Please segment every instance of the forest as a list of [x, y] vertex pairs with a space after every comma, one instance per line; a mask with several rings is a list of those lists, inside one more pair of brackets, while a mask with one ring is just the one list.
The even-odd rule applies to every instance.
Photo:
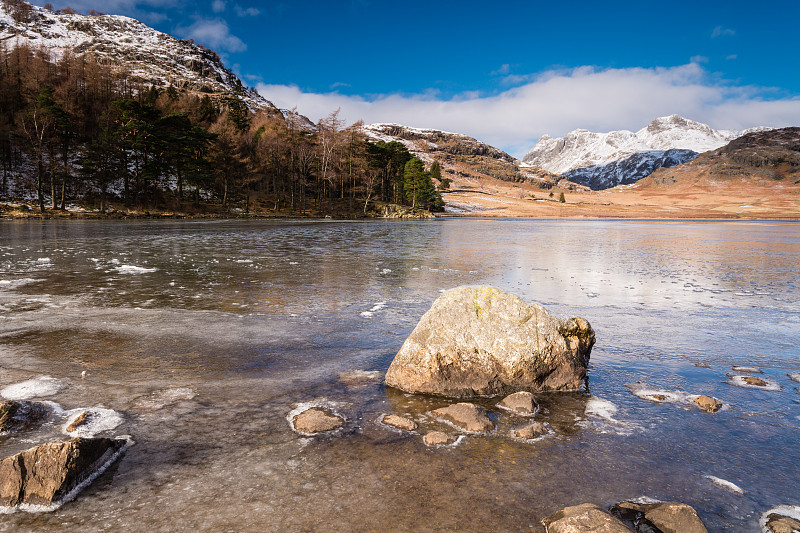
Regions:
[[77, 203], [102, 212], [112, 209], [142, 212], [171, 211], [186, 213], [255, 213], [297, 216], [366, 216], [385, 203], [409, 206], [413, 210], [443, 211], [440, 189], [448, 186], [437, 161], [428, 168], [400, 142], [368, 142], [359, 123], [346, 126], [335, 111], [314, 125], [294, 111], [284, 113], [269, 107], [253, 110], [243, 100], [245, 88], [240, 85], [227, 95], [193, 93], [129, 76], [121, 67], [100, 64], [90, 57], [68, 53], [55, 58], [45, 50], [22, 46], [7, 49], [0, 43], [0, 202], [31, 198], [40, 213], [62, 211]]

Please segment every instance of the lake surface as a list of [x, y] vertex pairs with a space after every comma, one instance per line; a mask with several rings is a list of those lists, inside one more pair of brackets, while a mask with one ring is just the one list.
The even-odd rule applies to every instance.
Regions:
[[[541, 518], [569, 505], [591, 502], [605, 506], [640, 495], [692, 504], [712, 531], [758, 531], [760, 514], [777, 505], [800, 505], [800, 385], [787, 375], [800, 370], [800, 224], [629, 221], [445, 220], [419, 222], [257, 221], [120, 222], [0, 221], [0, 389], [13, 396], [13, 385], [33, 380], [27, 396], [56, 403], [52, 419], [44, 428], [0, 436], [0, 458], [53, 438], [65, 438], [66, 411], [91, 407], [107, 424], [98, 435], [130, 435], [136, 444], [76, 500], [49, 514], [0, 514], [0, 531], [539, 531]], [[424, 413], [449, 402], [440, 398], [414, 397], [386, 388], [380, 380], [400, 345], [441, 291], [458, 286], [490, 284], [540, 303], [559, 315], [585, 317], [597, 332], [586, 391], [537, 395], [543, 408], [535, 419], [550, 424], [555, 434], [534, 442], [513, 441], [507, 433], [526, 422], [494, 409], [495, 399], [480, 402], [494, 411], [498, 429], [485, 437], [466, 436], [455, 448], [427, 448], [420, 433], [441, 427]], [[345, 427], [332, 436], [305, 438], [291, 431], [286, 414], [305, 402], [326, 405], [346, 417]], [[423, 423], [418, 433], [397, 432], [376, 422], [382, 413], [410, 414]], [[736, 365], [760, 368], [772, 391], [737, 386]], [[725, 402], [721, 412], [706, 414], [685, 401], [689, 394], [708, 394]], [[652, 391], [671, 392], [663, 404], [641, 398]], [[704, 476], [727, 480], [745, 491], [739, 495]]]

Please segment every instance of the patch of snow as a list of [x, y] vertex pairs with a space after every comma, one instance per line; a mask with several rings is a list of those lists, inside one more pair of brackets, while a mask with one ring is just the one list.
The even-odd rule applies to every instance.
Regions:
[[735, 484], [731, 482], [715, 476], [709, 475], [704, 475], [703, 477], [711, 481], [715, 485], [719, 487], [729, 491], [740, 495], [744, 494], [744, 490]]
[[[85, 409], [79, 408], [66, 411], [67, 421], [62, 428], [62, 431], [72, 437], [94, 437], [102, 432], [109, 431], [114, 429], [124, 422], [121, 415], [114, 410], [101, 407], [94, 407]], [[81, 425], [72, 432], [67, 432], [67, 427], [71, 424], [85, 411], [88, 417], [87, 422]]]
[[153, 268], [141, 267], [133, 265], [123, 265], [115, 268], [116, 271], [121, 274], [136, 274], [149, 273], [154, 272], [158, 270], [157, 268]]
[[750, 376], [736, 375], [731, 375], [729, 380], [724, 383], [736, 386], [746, 388], [762, 390], [778, 391], [782, 390], [780, 384], [765, 379], [759, 378], [768, 383], [764, 386], [754, 385], [748, 384], [744, 379]]

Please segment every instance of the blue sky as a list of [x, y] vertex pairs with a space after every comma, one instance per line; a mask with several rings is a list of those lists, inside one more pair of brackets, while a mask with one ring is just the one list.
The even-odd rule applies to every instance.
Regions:
[[279, 107], [292, 108], [316, 120], [339, 108], [345, 121], [391, 122], [463, 132], [521, 156], [541, 134], [561, 135], [578, 127], [599, 131], [641, 128], [656, 116], [678, 113], [718, 128], [738, 129], [759, 125], [800, 125], [800, 0], [765, 2], [740, 1], [650, 2], [481, 2], [419, 1], [393, 2], [366, 0], [285, 2], [253, 2], [246, 0], [212, 0], [194, 3], [183, 0], [78, 0], [69, 4], [83, 13], [91, 9], [136, 17], [162, 31], [194, 40], [218, 51], [230, 67]]

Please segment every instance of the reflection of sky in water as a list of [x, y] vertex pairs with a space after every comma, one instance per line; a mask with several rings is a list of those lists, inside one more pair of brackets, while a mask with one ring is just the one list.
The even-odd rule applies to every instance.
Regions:
[[[749, 527], [765, 506], [782, 504], [800, 475], [798, 384], [786, 376], [799, 370], [800, 292], [795, 278], [800, 259], [800, 223], [660, 223], [644, 221], [442, 220], [431, 222], [347, 222], [217, 221], [108, 223], [0, 222], [0, 388], [45, 374], [63, 380], [65, 387], [54, 398], [68, 409], [102, 404], [126, 415], [121, 431], [135, 433], [137, 443], [123, 468], [140, 509], [155, 505], [148, 495], [160, 468], [183, 465], [155, 498], [169, 506], [147, 518], [166, 527], [181, 506], [191, 510], [195, 498], [217, 498], [201, 490], [207, 475], [233, 494], [230, 452], [247, 489], [262, 494], [264, 480], [247, 477], [266, 468], [281, 474], [270, 480], [269, 498], [286, 508], [309, 501], [286, 479], [302, 479], [324, 508], [344, 505], [364, 521], [397, 516], [380, 507], [381, 494], [410, 516], [424, 512], [425, 493], [455, 500], [457, 494], [434, 482], [428, 471], [450, 480], [453, 471], [468, 473], [462, 483], [471, 496], [502, 507], [493, 517], [478, 514], [474, 525], [457, 522], [464, 509], [450, 499], [452, 529], [479, 530], [481, 525], [517, 531], [556, 504], [608, 503], [643, 493], [695, 502], [718, 529]], [[588, 383], [593, 405], [582, 395], [544, 395], [541, 418], [557, 433], [533, 448], [499, 438], [467, 440], [441, 457], [396, 433], [386, 433], [374, 421], [382, 411], [425, 412], [442, 401], [387, 393], [377, 384], [341, 385], [338, 374], [355, 370], [385, 370], [400, 344], [442, 290], [465, 284], [490, 284], [542, 303], [556, 313], [587, 317], [597, 334]], [[340, 404], [357, 432], [324, 445], [299, 444], [283, 419], [294, 406], [320, 396]], [[710, 416], [686, 405], [656, 404], [631, 395], [630, 384], [683, 394], [710, 394], [731, 406]], [[729, 384], [732, 364], [762, 367], [764, 379], [781, 385], [779, 392], [747, 389]], [[203, 516], [219, 515], [245, 531], [252, 526], [247, 514], [225, 514], [238, 505], [224, 497]], [[369, 471], [389, 476], [403, 467], [414, 490], [386, 495], [382, 477], [371, 479]], [[101, 515], [100, 500], [88, 499], [51, 522], [55, 532], [62, 520], [76, 525], [86, 507]], [[203, 458], [204, 466], [188, 467], [164, 444], [176, 440]], [[745, 488], [745, 496], [721, 496], [704, 475], [719, 476]], [[127, 503], [108, 493], [122, 529], [138, 522]], [[253, 517], [279, 517], [284, 530], [303, 530], [318, 522], [295, 523], [283, 513], [251, 510]], [[191, 392], [164, 406], [142, 408], [177, 388]], [[8, 440], [0, 443], [3, 453], [28, 445]], [[25, 525], [24, 521], [0, 524], [0, 531]], [[331, 487], [346, 487], [353, 497], [339, 496]], [[516, 426], [500, 417], [502, 431]], [[525, 469], [538, 472], [534, 485]], [[400, 464], [385, 467], [387, 456]]]

